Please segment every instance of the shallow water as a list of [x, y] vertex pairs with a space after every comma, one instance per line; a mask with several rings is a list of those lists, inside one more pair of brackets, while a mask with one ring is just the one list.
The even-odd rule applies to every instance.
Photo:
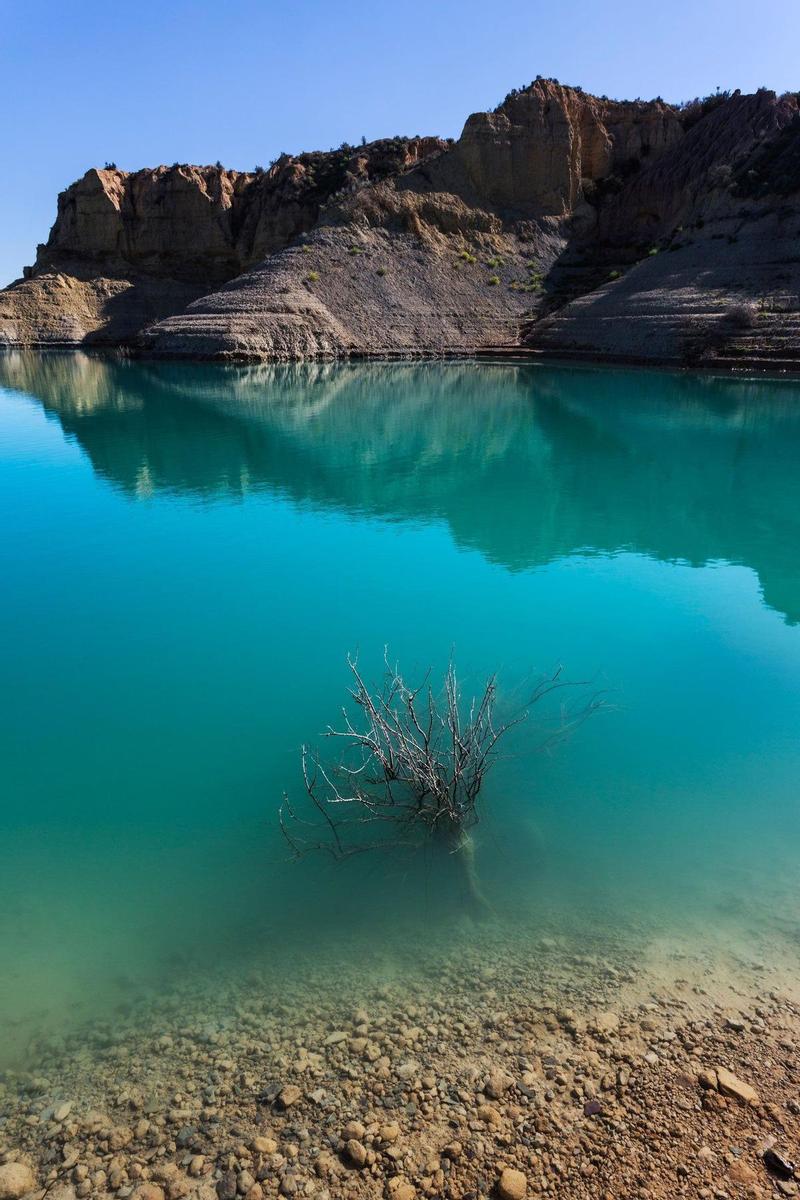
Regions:
[[800, 384], [580, 368], [482, 364], [362, 365], [247, 368], [111, 362], [80, 355], [0, 357], [0, 660], [4, 689], [0, 737], [0, 1058], [21, 1053], [33, 1028], [89, 1018], [142, 984], [167, 989], [177, 967], [197, 962], [234, 969], [278, 961], [285, 951], [329, 955], [356, 933], [379, 946], [420, 918], [428, 939], [456, 919], [459, 899], [449, 866], [430, 855], [361, 857], [344, 864], [287, 862], [275, 815], [284, 790], [300, 799], [299, 747], [337, 719], [348, 682], [345, 655], [355, 651], [367, 677], [379, 677], [384, 644], [409, 676], [444, 668], [452, 652], [468, 690], [499, 669], [504, 701], [516, 702], [533, 679], [563, 662], [566, 677], [606, 690], [610, 705], [556, 748], [542, 753], [550, 711], [526, 722], [486, 785], [477, 835], [479, 867], [499, 923], [525, 919], [588, 936], [599, 912], [662, 928], [698, 925], [797, 932], [800, 747]]

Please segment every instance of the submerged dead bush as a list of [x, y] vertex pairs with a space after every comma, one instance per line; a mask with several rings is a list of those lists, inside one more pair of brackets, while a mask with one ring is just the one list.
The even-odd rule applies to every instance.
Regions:
[[[355, 712], [344, 708], [342, 729], [327, 728], [326, 737], [340, 742], [343, 754], [332, 762], [324, 762], [318, 750], [302, 747], [302, 768], [307, 812], [305, 816], [285, 795], [279, 814], [282, 831], [295, 859], [319, 852], [338, 860], [369, 851], [394, 847], [412, 849], [432, 844], [453, 857], [460, 871], [469, 910], [476, 915], [488, 909], [477, 874], [472, 830], [479, 820], [478, 800], [487, 774], [499, 758], [499, 746], [511, 729], [525, 721], [533, 707], [555, 690], [579, 686], [561, 679], [561, 668], [529, 691], [525, 704], [498, 720], [498, 676], [490, 675], [481, 692], [465, 704], [454, 665], [450, 663], [438, 693], [432, 687], [430, 670], [419, 685], [412, 689], [386, 659], [382, 685], [374, 692], [368, 688], [354, 659], [347, 657], [353, 682], [349, 692]], [[545, 737], [548, 746], [565, 735], [604, 703], [597, 693], [576, 710], [560, 709], [555, 728]]]

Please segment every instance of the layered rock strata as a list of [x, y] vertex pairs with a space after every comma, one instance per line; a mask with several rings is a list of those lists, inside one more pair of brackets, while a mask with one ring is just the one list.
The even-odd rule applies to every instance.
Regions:
[[177, 165], [129, 174], [110, 168], [92, 171], [60, 196], [57, 221], [26, 278], [0, 293], [0, 345], [119, 346], [167, 356], [282, 359], [378, 355], [455, 354], [500, 348], [566, 356], [691, 363], [792, 365], [800, 355], [800, 108], [795, 95], [720, 95], [681, 110], [660, 101], [616, 102], [542, 79], [511, 95], [493, 112], [472, 114], [456, 143], [433, 138], [396, 139], [297, 157], [283, 156], [267, 171], [248, 173]]

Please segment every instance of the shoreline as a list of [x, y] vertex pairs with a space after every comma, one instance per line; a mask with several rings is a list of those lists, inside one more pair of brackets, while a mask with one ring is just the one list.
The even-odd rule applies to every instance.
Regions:
[[411, 945], [376, 948], [366, 962], [344, 943], [312, 963], [300, 952], [281, 967], [245, 965], [204, 976], [182, 967], [176, 986], [148, 1003], [137, 999], [83, 1031], [43, 1040], [30, 1070], [0, 1073], [0, 1163], [20, 1162], [33, 1168], [34, 1197], [160, 1200], [263, 1200], [273, 1196], [474, 1198], [479, 1196], [636, 1197], [795, 1195], [796, 1183], [771, 1173], [762, 1155], [770, 1147], [789, 1160], [800, 1136], [800, 979], [782, 944], [767, 944], [754, 929], [745, 941], [663, 930], [648, 940], [633, 925], [580, 939], [496, 928], [451, 927], [417, 953]]
[[59, 343], [0, 345], [0, 356], [8, 354], [76, 354], [149, 363], [175, 363], [232, 366], [296, 366], [320, 364], [340, 365], [364, 363], [379, 364], [474, 362], [480, 364], [536, 365], [597, 368], [604, 367], [646, 371], [650, 370], [690, 376], [775, 380], [793, 380], [800, 375], [800, 360], [781, 360], [777, 363], [761, 360], [727, 359], [712, 363], [688, 364], [678, 359], [574, 352], [570, 354], [521, 346], [457, 349], [439, 352], [378, 350], [369, 353], [359, 352], [343, 355], [322, 354], [299, 357], [271, 357], [235, 352], [189, 355], [162, 353], [155, 354], [133, 346]]

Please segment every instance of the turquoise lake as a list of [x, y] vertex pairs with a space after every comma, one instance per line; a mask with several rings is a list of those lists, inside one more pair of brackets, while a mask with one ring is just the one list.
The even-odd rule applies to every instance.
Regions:
[[489, 362], [234, 367], [114, 361], [84, 355], [0, 356], [0, 670], [3, 676], [0, 733], [0, 1055], [18, 1051], [33, 1023], [80, 1020], [138, 981], [157, 988], [174, 962], [248, 963], [292, 947], [310, 955], [356, 933], [377, 941], [420, 919], [426, 932], [459, 917], [450, 866], [427, 855], [290, 863], [275, 819], [283, 792], [302, 797], [299, 748], [336, 722], [346, 695], [348, 651], [370, 679], [380, 676], [385, 645], [411, 679], [454, 658], [467, 693], [495, 669], [508, 704], [534, 679], [562, 664], [565, 677], [605, 691], [609, 707], [545, 753], [546, 711], [522, 725], [482, 792], [477, 861], [500, 923], [526, 916], [586, 929], [599, 915], [632, 914], [658, 928], [771, 923], [800, 932], [800, 382]]

